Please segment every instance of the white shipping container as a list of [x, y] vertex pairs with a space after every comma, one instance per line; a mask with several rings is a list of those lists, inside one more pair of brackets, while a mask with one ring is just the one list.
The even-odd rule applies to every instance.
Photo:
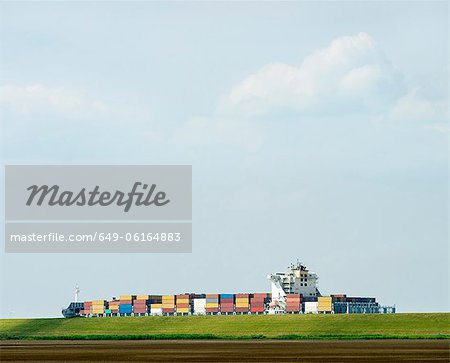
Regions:
[[194, 310], [194, 314], [206, 314], [206, 299], [193, 299]]
[[311, 313], [313, 314], [317, 314], [318, 312], [318, 302], [305, 302], [305, 314]]
[[162, 315], [162, 308], [151, 308], [151, 312], [150, 310], [151, 315]]

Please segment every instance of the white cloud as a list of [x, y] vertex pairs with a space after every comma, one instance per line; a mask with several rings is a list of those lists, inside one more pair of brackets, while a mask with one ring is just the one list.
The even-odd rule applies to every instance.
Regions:
[[237, 114], [243, 116], [260, 115], [281, 110], [290, 110], [298, 112], [319, 114], [326, 113], [340, 114], [364, 112], [378, 112], [385, 109], [402, 94], [404, 88], [401, 74], [387, 59], [369, 35], [365, 33], [360, 33], [354, 36], [346, 36], [335, 39], [329, 46], [310, 55], [299, 66], [282, 63], [272, 63], [265, 66], [255, 73], [248, 76], [241, 82], [232, 88], [228, 95], [223, 98], [219, 107], [219, 112], [225, 114]]
[[317, 117], [326, 117], [330, 119], [344, 119], [351, 115], [366, 116], [366, 120], [393, 121], [418, 121], [428, 123], [428, 128], [442, 132], [445, 119], [446, 102], [431, 100], [422, 95], [419, 88], [407, 89], [402, 74], [388, 59], [372, 38], [367, 34], [362, 32], [356, 35], [336, 38], [325, 48], [317, 51], [306, 57], [300, 65], [293, 65], [277, 62], [266, 65], [254, 73], [247, 76], [230, 90], [220, 101], [215, 114], [208, 117], [195, 117], [177, 131], [175, 139], [178, 143], [196, 146], [223, 144], [242, 147], [252, 150], [258, 150], [264, 142], [264, 125], [263, 118], [276, 118], [279, 114], [292, 116], [297, 119], [303, 116], [310, 119]]
[[421, 121], [432, 122], [443, 118], [445, 111], [445, 107], [444, 103], [428, 99], [423, 95], [421, 93], [420, 89], [416, 87], [411, 90], [405, 95], [403, 97], [399, 98], [395, 105], [390, 112], [389, 118], [393, 120], [406, 121]]
[[98, 116], [107, 112], [108, 107], [103, 101], [88, 98], [80, 92], [63, 88], [54, 88], [39, 84], [21, 86], [9, 84], [0, 87], [0, 101], [4, 106], [8, 110], [19, 116], [30, 116], [39, 113], [48, 113], [66, 117], [77, 118], [89, 116]]

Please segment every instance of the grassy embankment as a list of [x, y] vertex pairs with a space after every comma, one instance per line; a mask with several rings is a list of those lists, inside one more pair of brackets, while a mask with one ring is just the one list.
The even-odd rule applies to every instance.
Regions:
[[62, 318], [48, 319], [0, 319], [0, 339], [194, 339], [450, 339], [450, 313], [406, 314], [367, 315], [285, 315], [278, 316], [262, 315], [224, 316], [149, 317], [80, 318], [66, 319]]

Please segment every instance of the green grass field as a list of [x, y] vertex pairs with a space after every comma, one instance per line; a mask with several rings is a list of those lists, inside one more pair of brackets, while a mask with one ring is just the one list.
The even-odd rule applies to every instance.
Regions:
[[410, 339], [414, 338], [429, 339], [450, 339], [450, 313], [410, 313], [412, 314], [360, 315], [280, 315], [210, 316], [161, 317], [120, 317], [106, 318], [4, 319], [0, 319], [0, 339], [7, 339], [267, 339]]

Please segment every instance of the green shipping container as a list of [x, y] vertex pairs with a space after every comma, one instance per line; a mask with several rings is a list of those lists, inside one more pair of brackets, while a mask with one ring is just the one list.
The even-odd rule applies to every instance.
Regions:
[[106, 309], [104, 310], [105, 314], [111, 314], [111, 309]]

